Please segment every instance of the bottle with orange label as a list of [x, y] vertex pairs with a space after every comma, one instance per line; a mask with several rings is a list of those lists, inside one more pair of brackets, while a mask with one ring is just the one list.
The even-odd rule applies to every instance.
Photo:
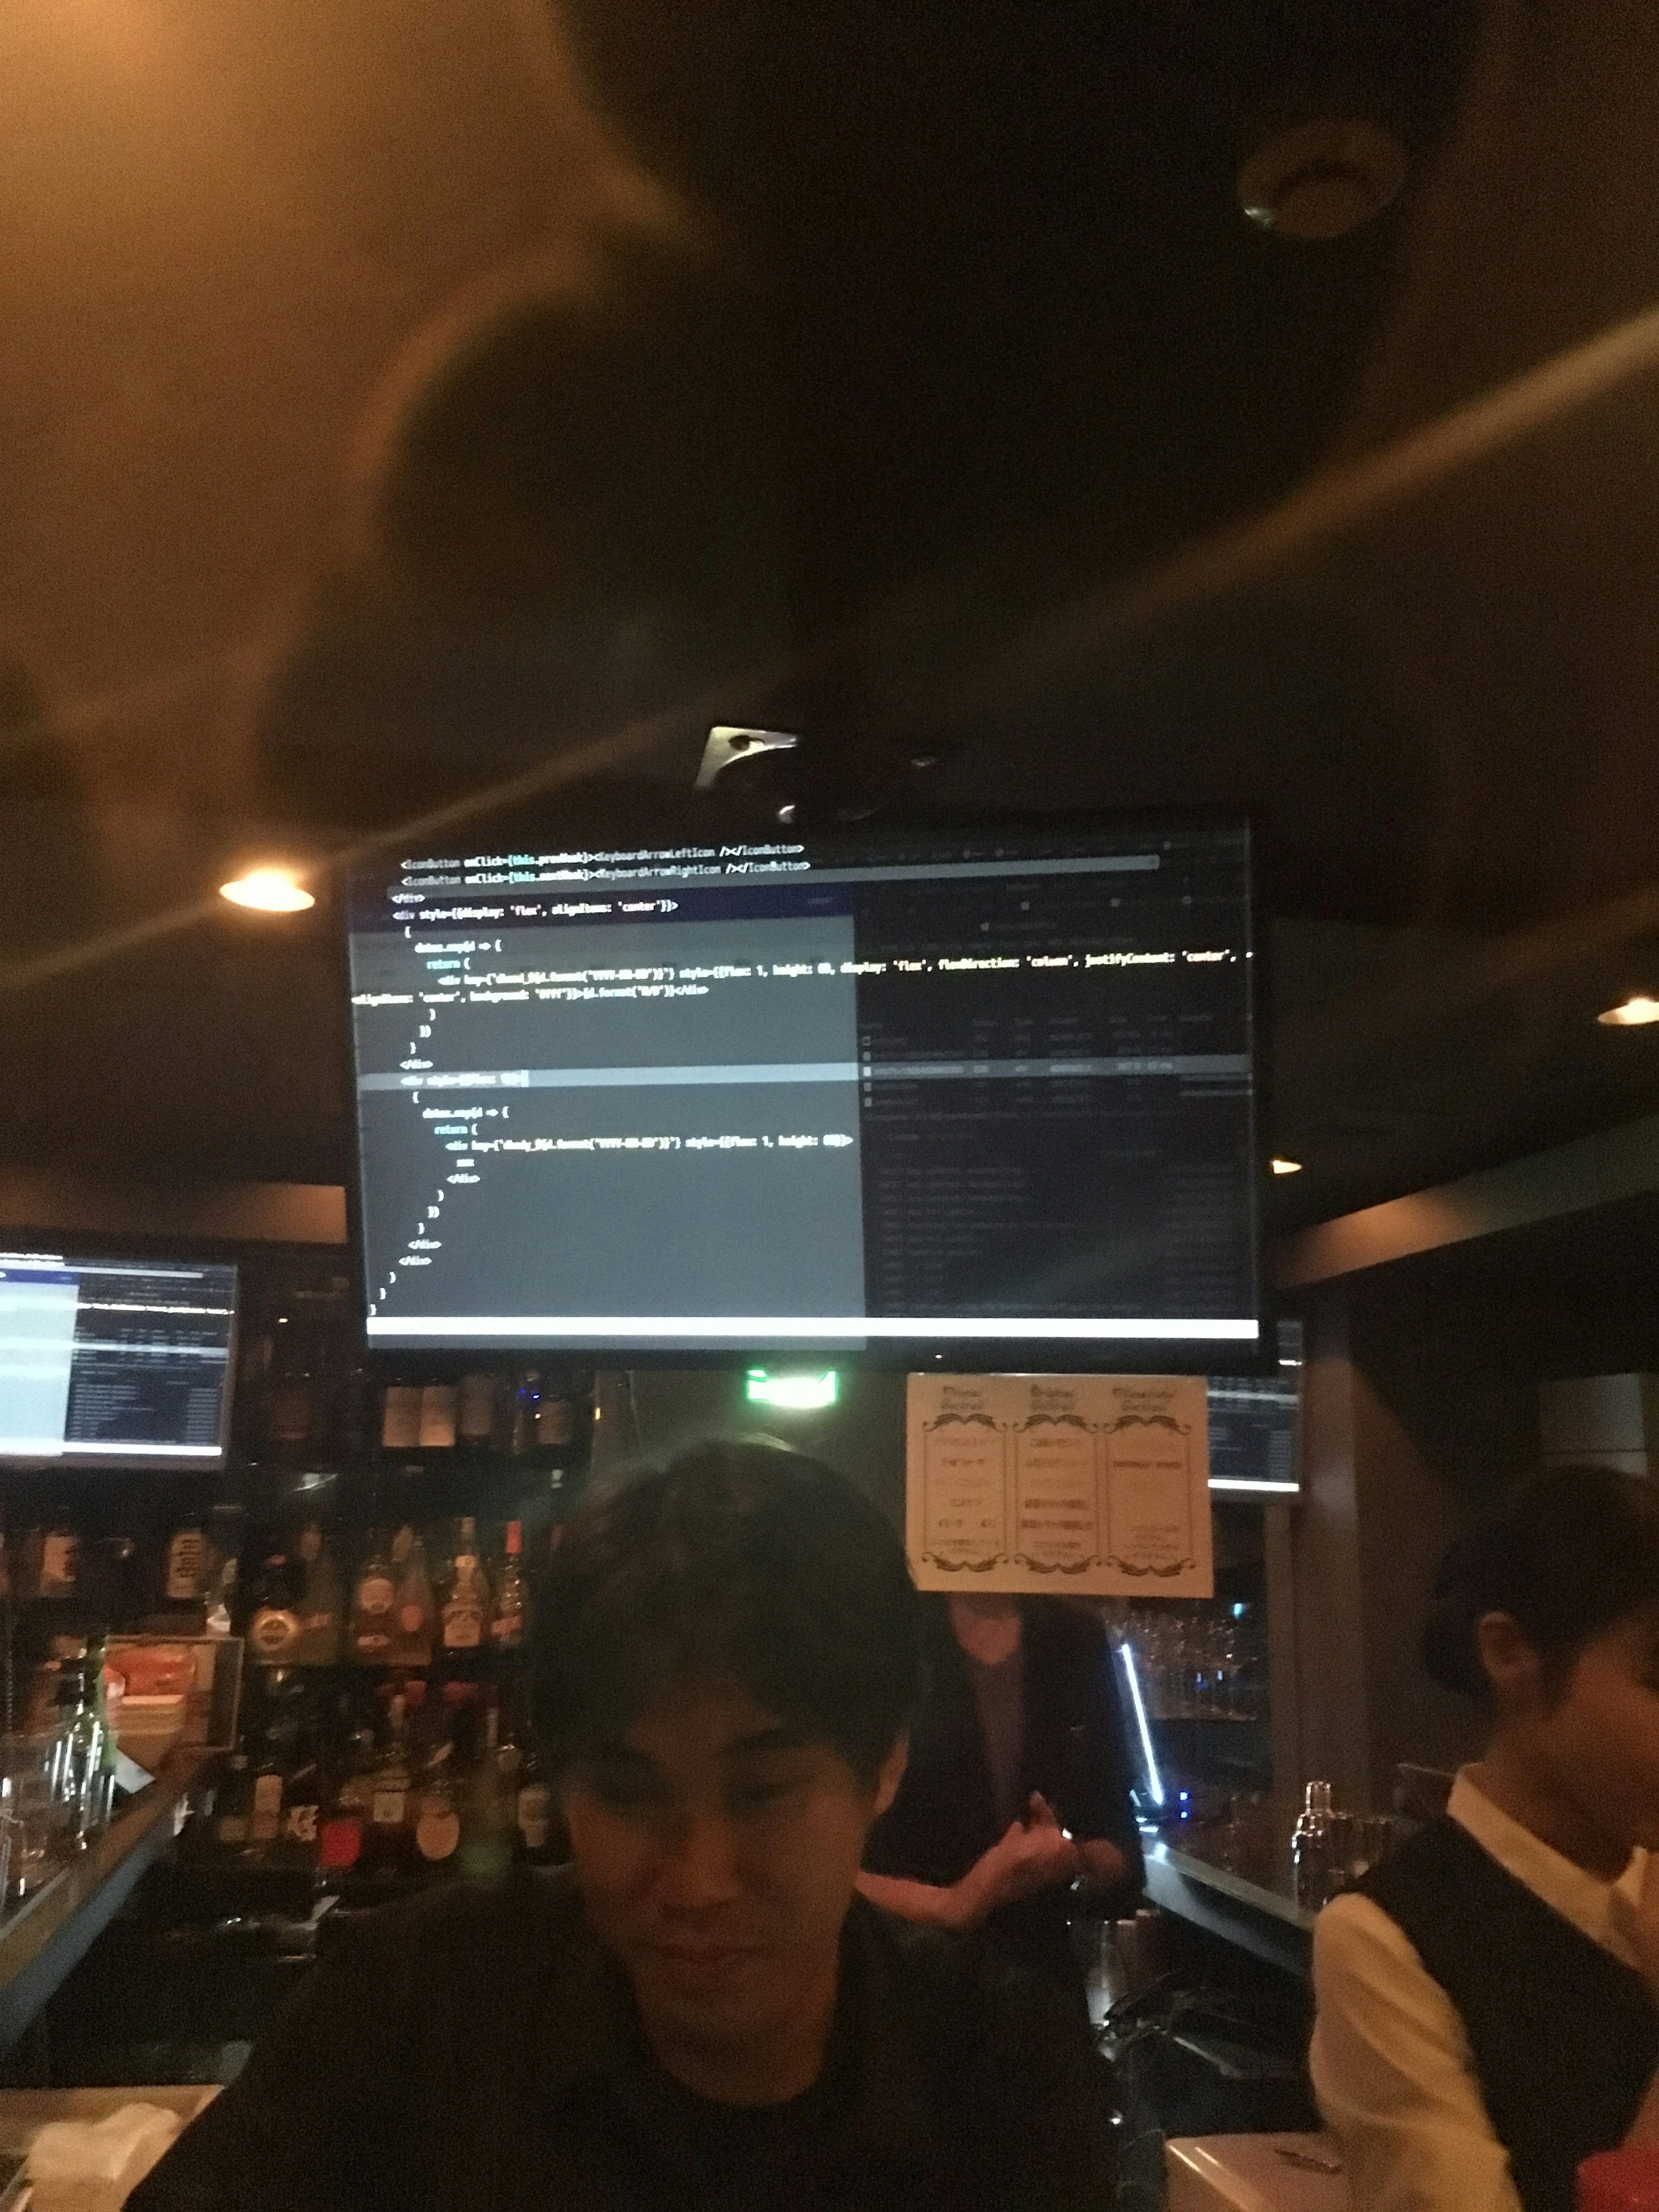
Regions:
[[413, 1525], [405, 1523], [398, 1528], [392, 1545], [395, 1620], [392, 1656], [394, 1664], [419, 1668], [431, 1662], [437, 1625], [437, 1607], [423, 1545]]
[[359, 1571], [353, 1595], [349, 1647], [351, 1656], [368, 1664], [393, 1664], [397, 1636], [397, 1571], [387, 1546], [384, 1529], [373, 1534], [368, 1554]]
[[257, 1571], [248, 1594], [247, 1650], [251, 1661], [266, 1666], [290, 1663], [303, 1632], [300, 1609], [301, 1577], [297, 1563], [291, 1559], [285, 1546], [278, 1544], [267, 1551]]

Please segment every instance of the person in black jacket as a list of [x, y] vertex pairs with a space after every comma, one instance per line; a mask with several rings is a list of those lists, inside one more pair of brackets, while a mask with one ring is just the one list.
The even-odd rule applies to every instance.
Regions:
[[1129, 1793], [1129, 1770], [1109, 1644], [1097, 1616], [1065, 1599], [955, 1595], [924, 1599], [925, 1695], [912, 1730], [910, 1760], [893, 1804], [871, 1832], [860, 1888], [876, 1903], [921, 1923], [959, 1931], [981, 1929], [1006, 1953], [1078, 1998], [1082, 1982], [1070, 1948], [1070, 1919], [1079, 1893], [1105, 1913], [1133, 1910], [1144, 1875], [1142, 1849]]
[[1427, 1673], [1443, 1686], [1478, 1698], [1491, 1717], [1486, 1755], [1458, 1774], [1445, 1814], [1320, 1916], [1313, 1949], [1317, 2014], [1310, 2063], [1320, 2105], [1343, 2148], [1356, 2204], [1385, 2212], [1572, 2212], [1577, 2166], [1592, 2153], [1629, 2144], [1659, 2148], [1659, 1882], [1650, 1855], [1659, 1845], [1659, 1488], [1650, 1480], [1589, 1466], [1556, 1468], [1523, 1486], [1504, 1511], [1451, 1549], [1441, 1568], [1423, 1649]]
[[368, 1916], [325, 1959], [229, 2089], [191, 2127], [129, 2202], [143, 2212], [645, 2212], [652, 2207], [788, 2212], [1102, 2212], [1113, 2181], [1109, 2079], [1082, 2027], [1054, 1996], [979, 1948], [891, 1919], [854, 1893], [866, 1832], [898, 1787], [918, 1670], [915, 1595], [899, 1544], [878, 1511], [830, 1469], [781, 1449], [746, 1444], [703, 1446], [573, 1518], [544, 1589], [532, 1640], [536, 1717], [556, 1765], [574, 1863], [551, 1879], [523, 1870], [495, 1891], [460, 1886]]

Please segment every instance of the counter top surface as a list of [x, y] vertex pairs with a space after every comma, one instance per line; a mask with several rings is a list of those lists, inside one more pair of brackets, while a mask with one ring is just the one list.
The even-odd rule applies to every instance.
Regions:
[[171, 1758], [161, 1775], [132, 1797], [96, 1842], [45, 1883], [34, 1896], [0, 1917], [0, 2053], [14, 2046], [38, 2012], [130, 1897], [144, 1872], [173, 1845], [180, 1815], [207, 1761], [199, 1754], [182, 1753]]
[[1242, 1817], [1225, 1825], [1183, 1827], [1174, 1835], [1149, 1838], [1146, 1847], [1147, 1893], [1154, 1904], [1300, 1978], [1309, 1972], [1315, 1914], [1296, 1903], [1289, 1850], [1294, 1811], [1270, 1805], [1249, 1808]]
[[1283, 1879], [1263, 1879], [1190, 1845], [1176, 1846], [1159, 1839], [1147, 1846], [1147, 1859], [1164, 1864], [1188, 1879], [1200, 1881], [1217, 1893], [1249, 1905], [1310, 1936], [1316, 1915], [1296, 1903], [1287, 1870]]

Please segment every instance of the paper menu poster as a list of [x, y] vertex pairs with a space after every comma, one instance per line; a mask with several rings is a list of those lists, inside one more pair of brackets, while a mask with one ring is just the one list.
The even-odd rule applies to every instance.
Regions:
[[1206, 1385], [1198, 1376], [911, 1375], [907, 1400], [907, 1547], [913, 1575], [921, 1589], [1206, 1598], [1213, 1595]]

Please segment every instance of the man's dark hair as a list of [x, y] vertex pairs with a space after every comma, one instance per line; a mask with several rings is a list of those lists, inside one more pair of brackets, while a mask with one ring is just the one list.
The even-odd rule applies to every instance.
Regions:
[[872, 1780], [914, 1709], [919, 1679], [917, 1601], [901, 1544], [878, 1510], [832, 1468], [784, 1447], [753, 1443], [705, 1443], [580, 1510], [568, 1523], [543, 1589], [533, 1637], [533, 1690], [538, 1729], [559, 1764], [619, 1740], [634, 1720], [664, 1692], [709, 1674], [732, 1678], [769, 1712], [834, 1747], [864, 1781]]
[[1489, 1613], [1509, 1613], [1543, 1661], [1546, 1686], [1559, 1696], [1585, 1646], [1620, 1622], [1659, 1608], [1659, 1486], [1647, 1479], [1593, 1465], [1559, 1467], [1528, 1479], [1499, 1512], [1449, 1548], [1438, 1571], [1423, 1642], [1424, 1664], [1431, 1679], [1448, 1688], [1484, 1699], [1490, 1690], [1478, 1643], [1478, 1623]]

